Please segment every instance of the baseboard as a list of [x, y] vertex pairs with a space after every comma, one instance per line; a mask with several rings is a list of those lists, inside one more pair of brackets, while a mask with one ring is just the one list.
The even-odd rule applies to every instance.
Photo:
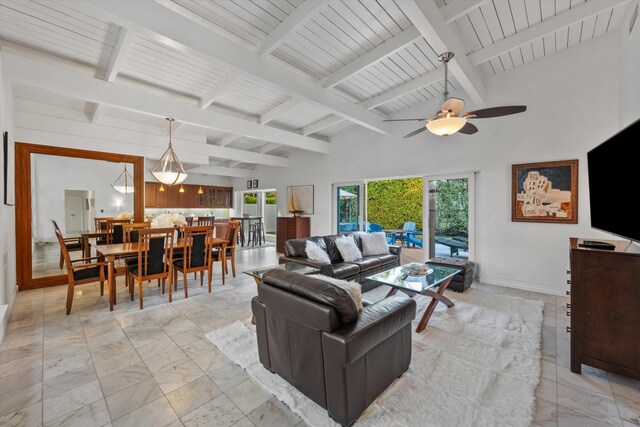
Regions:
[[12, 309], [17, 295], [17, 286], [15, 290], [11, 296], [8, 304], [0, 306], [0, 345], [4, 338], [5, 333], [6, 329]]
[[483, 275], [477, 279], [482, 283], [528, 291], [536, 292], [558, 296], [566, 296], [566, 292], [559, 287], [548, 284], [524, 281], [513, 279], [496, 277]]

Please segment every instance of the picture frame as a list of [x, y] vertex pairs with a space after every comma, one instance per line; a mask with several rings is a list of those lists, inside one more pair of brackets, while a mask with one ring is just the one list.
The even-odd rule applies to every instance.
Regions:
[[517, 164], [512, 165], [512, 222], [540, 222], [574, 224], [578, 224], [578, 160], [570, 160]]
[[258, 183], [259, 183], [258, 179], [254, 179], [253, 182], [253, 188], [257, 188], [256, 189], [258, 188]]
[[3, 179], [3, 201], [5, 205], [12, 206], [15, 204], [14, 182], [13, 144], [9, 142], [9, 137], [8, 132], [4, 131], [3, 134]]
[[252, 189], [252, 180], [248, 180], [247, 183], [247, 189]]
[[314, 185], [299, 185], [297, 186], [287, 186], [287, 209], [290, 213], [294, 213], [294, 216], [301, 214], [308, 215], [314, 215]]

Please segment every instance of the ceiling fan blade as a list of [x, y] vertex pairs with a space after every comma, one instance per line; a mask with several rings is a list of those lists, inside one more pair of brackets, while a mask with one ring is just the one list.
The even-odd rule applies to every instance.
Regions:
[[424, 121], [428, 119], [424, 118], [420, 118], [418, 119], [390, 119], [382, 120], [383, 122], [387, 122], [404, 121]]
[[444, 112], [449, 112], [458, 113], [463, 110], [465, 104], [463, 99], [452, 97], [450, 98], [449, 98], [442, 104], [441, 109]]
[[510, 115], [520, 113], [526, 111], [526, 106], [522, 105], [516, 106], [509, 106], [493, 107], [464, 113], [463, 117], [471, 119], [472, 118], [490, 118]]
[[475, 133], [478, 132], [478, 128], [476, 126], [469, 122], [468, 122], [457, 132], [460, 133], [470, 135]]
[[405, 138], [409, 138], [427, 130], [426, 126], [424, 126], [410, 133], [403, 137]]

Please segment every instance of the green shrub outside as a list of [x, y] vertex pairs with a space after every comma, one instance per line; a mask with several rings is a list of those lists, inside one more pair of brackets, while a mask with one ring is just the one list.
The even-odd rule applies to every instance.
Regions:
[[256, 195], [252, 194], [244, 194], [244, 203], [247, 204], [255, 204], [257, 203], [257, 199]]

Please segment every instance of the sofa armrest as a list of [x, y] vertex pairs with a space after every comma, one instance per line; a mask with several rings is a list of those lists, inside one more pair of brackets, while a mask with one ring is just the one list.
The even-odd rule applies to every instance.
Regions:
[[340, 366], [353, 363], [380, 343], [400, 330], [414, 319], [416, 315], [416, 303], [413, 299], [393, 296], [363, 308], [357, 321], [344, 326], [340, 329], [333, 332], [323, 332], [323, 341], [324, 355], [327, 360]]
[[398, 256], [399, 258], [401, 257], [402, 245], [389, 245], [389, 252], [394, 255]]

